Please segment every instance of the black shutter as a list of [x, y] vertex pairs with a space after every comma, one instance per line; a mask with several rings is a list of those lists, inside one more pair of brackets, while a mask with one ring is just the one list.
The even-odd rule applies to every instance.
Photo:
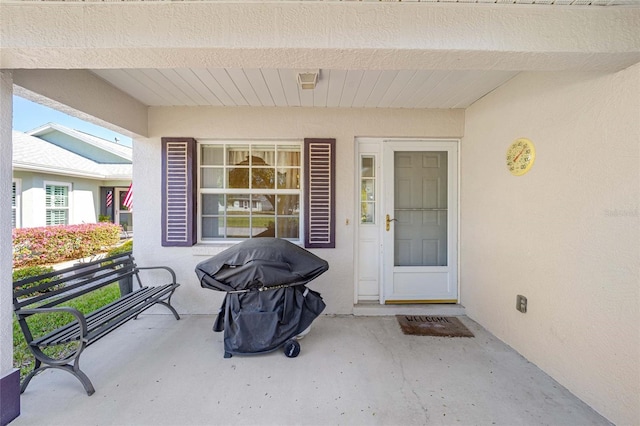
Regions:
[[196, 141], [192, 138], [162, 138], [162, 246], [192, 246], [197, 242], [196, 224], [196, 203], [197, 199], [196, 186]]
[[305, 139], [305, 160], [306, 164], [305, 183], [305, 248], [335, 248], [335, 139]]

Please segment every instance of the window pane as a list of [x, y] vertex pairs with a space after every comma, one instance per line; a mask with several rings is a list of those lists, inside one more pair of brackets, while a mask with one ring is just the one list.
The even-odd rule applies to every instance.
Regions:
[[46, 210], [46, 225], [66, 225], [67, 221], [66, 210]]
[[233, 194], [227, 195], [227, 236], [231, 238], [248, 238], [250, 235], [250, 194], [245, 194], [239, 195]]
[[251, 208], [254, 214], [268, 214], [273, 216], [275, 212], [275, 202], [276, 196], [273, 194], [260, 194], [258, 195], [253, 195], [252, 197]]
[[251, 165], [255, 167], [263, 165], [275, 166], [275, 145], [253, 145], [252, 150]]
[[275, 237], [275, 220], [273, 216], [252, 216], [252, 237]]
[[45, 201], [47, 207], [68, 207], [68, 189], [66, 186], [62, 186], [46, 185], [46, 196]]
[[248, 215], [250, 210], [250, 194], [227, 194], [227, 212], [233, 214]]
[[224, 217], [216, 216], [211, 217], [202, 217], [202, 238], [224, 238]]
[[375, 199], [375, 182], [372, 180], [362, 180], [361, 185], [361, 201], [374, 201]]
[[277, 166], [300, 166], [300, 146], [278, 146], [278, 157]]
[[202, 194], [202, 215], [217, 215], [224, 212], [224, 194]]
[[223, 188], [223, 178], [224, 176], [222, 168], [203, 168], [201, 171], [201, 188]]
[[201, 232], [202, 238], [224, 238], [225, 225], [224, 212], [224, 194], [202, 194], [202, 228]]
[[277, 238], [295, 239], [299, 239], [299, 218], [283, 217], [277, 217]]
[[277, 211], [278, 215], [292, 215], [299, 216], [299, 199], [300, 199], [299, 195], [279, 195], [277, 198]]
[[374, 157], [370, 156], [363, 156], [361, 159], [361, 176], [364, 177], [374, 177], [375, 175], [374, 161]]
[[227, 165], [232, 166], [240, 165], [249, 166], [249, 145], [232, 145], [227, 147]]
[[361, 223], [375, 223], [375, 203], [366, 202], [362, 202], [364, 203], [361, 203]]
[[249, 167], [235, 167], [237, 168], [228, 169], [228, 177], [227, 179], [229, 188], [236, 188], [249, 189]]
[[241, 215], [236, 214], [232, 215], [227, 215], [227, 238], [246, 238], [250, 237], [250, 217], [247, 215]]
[[252, 168], [251, 175], [252, 173], [252, 188], [263, 189], [273, 189], [275, 186], [275, 169], [271, 168]]
[[300, 189], [300, 184], [299, 180], [300, 172], [299, 168], [289, 168], [285, 169], [281, 168], [277, 170], [277, 189]]
[[214, 145], [203, 145], [201, 151], [201, 156], [200, 161], [202, 165], [217, 165], [222, 166], [224, 162], [224, 149], [222, 145], [218, 146]]

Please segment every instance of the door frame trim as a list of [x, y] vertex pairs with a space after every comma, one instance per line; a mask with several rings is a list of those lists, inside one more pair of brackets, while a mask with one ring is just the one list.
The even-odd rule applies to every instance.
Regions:
[[[455, 257], [456, 263], [452, 268], [455, 275], [456, 297], [456, 301], [460, 301], [460, 288], [459, 275], [460, 261], [459, 257], [460, 231], [460, 139], [438, 138], [380, 138], [381, 146], [381, 153], [380, 157], [381, 165], [381, 181], [387, 181], [389, 173], [389, 165], [384, 163], [387, 151], [393, 144], [393, 151], [409, 151], [416, 150], [416, 143], [426, 143], [430, 149], [425, 149], [425, 151], [449, 150], [453, 149], [455, 152], [455, 159], [456, 171], [450, 177], [456, 181], [448, 183], [456, 189], [455, 204], [456, 211], [452, 219], [455, 221], [456, 229], [456, 233], [453, 246], [448, 249], [455, 251]], [[385, 283], [389, 273], [385, 270], [384, 259], [385, 251], [384, 240], [385, 230], [382, 225], [380, 228], [380, 244], [381, 248], [380, 259], [379, 302], [383, 305], [387, 303], [386, 287]], [[381, 201], [378, 215], [384, 215], [386, 201], [384, 191], [381, 187]], [[395, 303], [417, 303], [417, 301], [397, 301], [393, 299], [388, 302]]]

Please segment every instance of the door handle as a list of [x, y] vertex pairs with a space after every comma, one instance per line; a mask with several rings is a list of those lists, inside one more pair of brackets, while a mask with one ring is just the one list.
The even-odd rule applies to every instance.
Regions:
[[386, 217], [386, 231], [389, 231], [390, 229], [390, 223], [394, 221], [397, 221], [397, 219], [391, 219], [389, 214], [387, 214]]

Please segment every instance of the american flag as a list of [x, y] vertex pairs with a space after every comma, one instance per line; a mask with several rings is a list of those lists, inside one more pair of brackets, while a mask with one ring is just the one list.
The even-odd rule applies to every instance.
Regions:
[[132, 185], [131, 183], [126, 194], [123, 202], [123, 206], [127, 208], [130, 211], [132, 211]]
[[113, 199], [113, 191], [107, 191], [106, 196], [106, 207], [110, 207], [112, 205]]

